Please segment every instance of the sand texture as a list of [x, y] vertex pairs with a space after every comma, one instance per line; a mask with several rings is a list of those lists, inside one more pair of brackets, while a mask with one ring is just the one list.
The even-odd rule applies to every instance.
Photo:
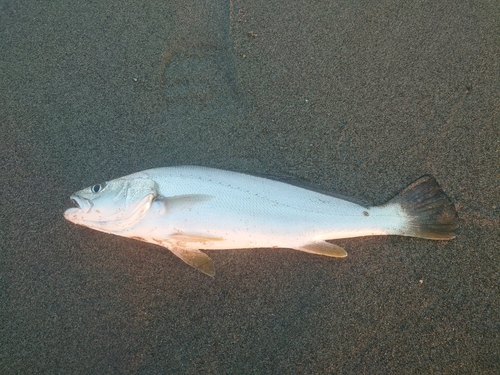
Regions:
[[[0, 374], [500, 374], [500, 1], [299, 1], [255, 0], [49, 1], [5, 0], [0, 7]], [[166, 249], [76, 226], [62, 218], [72, 193], [87, 186], [151, 167], [194, 164], [297, 180], [371, 204], [382, 204], [421, 175], [434, 175], [458, 209], [461, 225], [456, 239], [446, 242], [391, 236], [335, 241], [350, 253], [346, 259], [332, 259], [284, 249], [268, 249], [208, 252], [218, 270], [214, 280], [187, 266]]]

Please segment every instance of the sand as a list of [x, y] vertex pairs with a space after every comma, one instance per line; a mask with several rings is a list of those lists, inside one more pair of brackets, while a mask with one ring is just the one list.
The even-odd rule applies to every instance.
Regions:
[[[5, 374], [293, 374], [472, 374], [500, 374], [500, 117], [500, 3], [492, 1], [381, 1], [167, 1], [62, 1], [40, 2], [20, 0], [0, 3], [1, 98], [0, 119], [0, 373]], [[93, 231], [64, 221], [62, 213], [70, 204], [69, 195], [86, 186], [148, 168], [181, 164], [195, 164], [298, 180], [372, 204], [381, 204], [424, 173], [434, 175], [459, 210], [460, 228], [457, 238], [447, 243], [400, 237], [372, 237], [335, 241], [350, 253], [346, 259], [331, 259], [283, 249], [208, 252], [218, 271], [214, 280], [189, 267], [164, 248]]]

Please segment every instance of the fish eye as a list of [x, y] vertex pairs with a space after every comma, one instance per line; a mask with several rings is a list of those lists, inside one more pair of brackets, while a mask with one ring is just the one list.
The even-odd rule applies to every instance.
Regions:
[[106, 183], [100, 183], [102, 184], [98, 184], [94, 185], [90, 188], [93, 193], [98, 193], [104, 189], [106, 185]]
[[97, 184], [91, 187], [91, 191], [94, 193], [98, 193], [101, 189], [102, 188], [100, 184]]

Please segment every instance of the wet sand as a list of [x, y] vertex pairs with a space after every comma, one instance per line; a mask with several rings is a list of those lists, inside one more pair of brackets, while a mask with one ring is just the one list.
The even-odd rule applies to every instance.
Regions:
[[[500, 374], [500, 172], [500, 69], [499, 65], [500, 5], [494, 2], [334, 2], [225, 1], [73, 2], [60, 1], [41, 4], [23, 0], [0, 4], [1, 57], [0, 224], [0, 374], [62, 373], [67, 374], [275, 374], [401, 374], [405, 373]], [[65, 221], [61, 215], [70, 204], [68, 195], [88, 185], [148, 168], [181, 164], [193, 164], [301, 180], [370, 204], [381, 204], [424, 173], [435, 176], [459, 210], [460, 230], [454, 241], [438, 242], [402, 237], [372, 237], [335, 241], [350, 253], [346, 259], [331, 259], [283, 249], [208, 252], [217, 266], [214, 280], [185, 265], [166, 249], [82, 228]]]

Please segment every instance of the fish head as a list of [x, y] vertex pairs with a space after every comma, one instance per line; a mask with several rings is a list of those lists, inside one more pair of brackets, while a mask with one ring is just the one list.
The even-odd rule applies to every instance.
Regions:
[[156, 182], [150, 179], [141, 177], [129, 178], [125, 177], [93, 185], [75, 193], [70, 197], [76, 207], [66, 210], [64, 214], [65, 218], [73, 223], [109, 233], [117, 233], [134, 225], [142, 219], [151, 206], [152, 203], [158, 194], [158, 187]]

